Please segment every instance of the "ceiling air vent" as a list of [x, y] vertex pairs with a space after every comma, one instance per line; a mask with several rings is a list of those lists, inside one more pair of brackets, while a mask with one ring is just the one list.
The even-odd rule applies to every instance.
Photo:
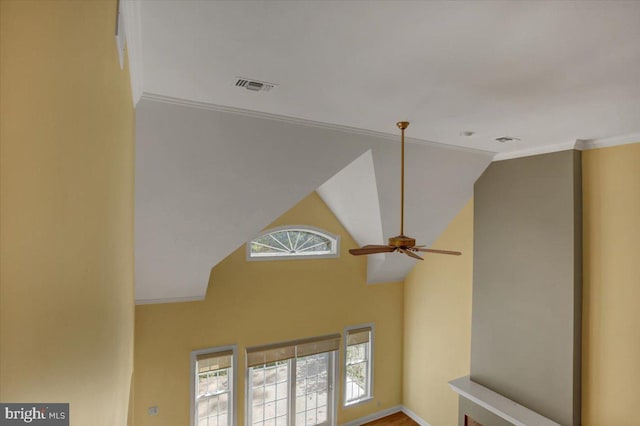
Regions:
[[276, 84], [255, 80], [245, 78], [241, 77], [236, 77], [235, 87], [242, 87], [248, 90], [257, 92], [262, 91], [268, 91], [277, 86]]
[[505, 143], [517, 141], [521, 141], [520, 140], [519, 138], [504, 136], [503, 137], [499, 137], [495, 139], [497, 141], [501, 143]]

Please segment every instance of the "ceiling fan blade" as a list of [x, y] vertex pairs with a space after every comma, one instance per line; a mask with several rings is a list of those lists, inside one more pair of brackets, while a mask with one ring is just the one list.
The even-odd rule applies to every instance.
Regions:
[[463, 253], [456, 251], [441, 250], [433, 249], [429, 249], [418, 247], [412, 247], [411, 250], [423, 252], [452, 255], [460, 255]]
[[411, 250], [408, 249], [406, 250], [401, 249], [400, 251], [413, 258], [420, 260], [424, 260], [422, 257], [416, 254]]
[[370, 254], [383, 253], [392, 252], [396, 250], [396, 247], [394, 247], [383, 245], [366, 245], [361, 248], [353, 249], [349, 249], [349, 253], [353, 255], [366, 255]]

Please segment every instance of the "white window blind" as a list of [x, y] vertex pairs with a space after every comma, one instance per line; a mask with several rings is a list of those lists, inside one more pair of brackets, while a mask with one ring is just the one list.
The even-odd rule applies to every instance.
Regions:
[[372, 324], [350, 327], [345, 330], [345, 353], [344, 400], [345, 406], [363, 402], [372, 398], [373, 366], [373, 354], [372, 350], [374, 329]]
[[231, 367], [232, 363], [232, 357], [233, 353], [230, 349], [229, 351], [218, 352], [201, 354], [196, 356], [197, 364], [197, 373], [203, 373], [215, 371]]
[[191, 425], [196, 426], [232, 426], [234, 422], [234, 416], [236, 401], [236, 397], [234, 389], [235, 365], [237, 361], [235, 345], [222, 347], [197, 350], [191, 353]]
[[250, 367], [272, 363], [278, 361], [282, 361], [293, 358], [307, 356], [326, 352], [337, 351], [340, 345], [341, 334], [333, 334], [324, 336], [310, 338], [280, 343], [253, 347], [246, 349], [247, 359], [247, 366]]
[[246, 417], [248, 426], [329, 426], [333, 424], [334, 413], [335, 389], [333, 385], [336, 371], [335, 366], [341, 338], [340, 333], [248, 348], [247, 349], [247, 378], [248, 400]]
[[368, 343], [370, 340], [370, 336], [372, 331], [372, 327], [365, 327], [347, 331], [347, 345], [355, 345], [363, 343]]

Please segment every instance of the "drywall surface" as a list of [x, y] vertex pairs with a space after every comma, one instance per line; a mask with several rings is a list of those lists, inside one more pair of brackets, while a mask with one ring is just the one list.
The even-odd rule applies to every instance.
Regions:
[[[239, 349], [236, 388], [238, 392], [237, 425], [245, 423], [245, 347], [342, 332], [345, 326], [375, 322], [374, 369], [374, 397], [371, 401], [344, 409], [340, 402], [337, 412], [339, 424], [401, 404], [403, 283], [391, 283], [372, 286], [366, 283], [366, 256], [352, 257], [347, 250], [357, 245], [315, 192], [270, 224], [269, 228], [287, 225], [311, 225], [341, 236], [340, 257], [336, 258], [268, 261], [246, 261], [245, 246], [241, 247], [212, 269], [205, 301], [182, 303], [143, 305], [136, 306], [135, 385], [135, 425], [188, 425], [190, 415], [190, 352], [197, 349], [236, 344]], [[148, 416], [149, 406], [158, 406], [158, 416]], [[337, 381], [339, 401], [343, 400], [341, 380]]]
[[1, 1], [0, 66], [1, 113], [0, 138], [1, 189], [0, 240], [0, 396], [1, 402], [69, 402], [71, 425], [126, 425], [133, 363], [134, 294], [133, 283], [133, 182], [134, 118], [127, 67], [120, 69], [114, 36], [116, 0], [110, 1]]
[[432, 425], [457, 425], [458, 411], [458, 397], [448, 384], [451, 379], [469, 374], [471, 326], [471, 308], [473, 253], [473, 202], [469, 201], [432, 246], [436, 248], [459, 250], [464, 253], [460, 256], [425, 254], [425, 260], [417, 263], [406, 279], [404, 285], [404, 343], [403, 404]]
[[576, 425], [580, 423], [580, 334], [581, 291], [581, 170], [580, 153], [574, 150], [491, 163], [476, 183], [474, 191], [474, 270], [471, 354], [471, 379], [563, 425]]
[[640, 298], [640, 263], [637, 258], [640, 251], [640, 143], [630, 145], [587, 151], [583, 153], [584, 242], [583, 354], [582, 421], [585, 426], [615, 425], [620, 426], [630, 426], [638, 423], [637, 409], [640, 404], [640, 394], [637, 389], [640, 378], [640, 312], [638, 305]]
[[[329, 184], [320, 191], [330, 208], [340, 205], [334, 213], [360, 245], [382, 243], [400, 232], [400, 146], [398, 137], [365, 134], [220, 110], [206, 105], [144, 96], [137, 106], [135, 247], [136, 299], [140, 304], [201, 299], [206, 293], [210, 269], [275, 219], [367, 152], [371, 153], [367, 166], [369, 190], [354, 192], [353, 185]], [[491, 161], [493, 154], [482, 151], [455, 149], [449, 146], [409, 140], [406, 147], [406, 192], [405, 231], [423, 244], [431, 244], [472, 195], [472, 184]], [[379, 268], [369, 268], [368, 282], [373, 283], [401, 281], [413, 266], [413, 261], [405, 256], [381, 253]], [[381, 220], [357, 222], [351, 219], [367, 214], [372, 207]], [[367, 237], [360, 241], [362, 227], [367, 227]], [[398, 130], [391, 121], [388, 128], [396, 135]], [[358, 200], [366, 197], [365, 210]]]

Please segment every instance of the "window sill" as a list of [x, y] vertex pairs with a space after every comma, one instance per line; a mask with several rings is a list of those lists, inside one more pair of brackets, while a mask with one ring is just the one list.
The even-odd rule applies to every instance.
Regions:
[[369, 397], [364, 397], [360, 399], [348, 402], [348, 403], [343, 404], [344, 409], [349, 408], [356, 406], [372, 401], [375, 398], [372, 396], [367, 396]]

